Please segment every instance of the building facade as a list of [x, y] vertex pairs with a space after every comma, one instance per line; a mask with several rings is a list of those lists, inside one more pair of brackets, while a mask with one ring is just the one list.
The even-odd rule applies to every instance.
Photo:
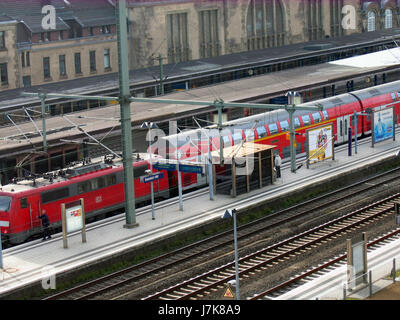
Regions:
[[196, 59], [267, 48], [317, 40], [324, 40], [354, 33], [367, 32], [398, 27], [399, 6], [396, 0], [361, 1], [357, 0], [224, 0], [193, 1], [177, 0], [142, 1], [132, 0], [128, 2], [129, 12], [131, 53], [131, 68], [139, 68], [157, 64], [157, 57], [160, 53], [168, 64]]
[[[164, 63], [173, 64], [191, 60], [318, 40], [325, 40], [351, 34], [399, 27], [399, 0], [376, 0], [372, 1], [354, 0], [156, 0], [127, 0], [128, 17], [130, 69], [135, 69], [158, 65], [160, 56]], [[0, 91], [117, 72], [118, 68], [117, 52], [115, 0], [0, 0]], [[45, 15], [41, 9], [48, 4], [56, 9], [55, 28], [46, 31], [42, 24]]]
[[[117, 57], [116, 24], [115, 9], [114, 5], [106, 0], [87, 1], [73, 0], [66, 1], [60, 0], [19, 0], [15, 1], [7, 0], [0, 0], [0, 36], [3, 40], [4, 48], [0, 50], [0, 64], [1, 70], [7, 70], [2, 83], [0, 90], [28, 87], [54, 82], [69, 80], [114, 72], [118, 70]], [[55, 10], [55, 27], [50, 29], [44, 29], [43, 25], [47, 12], [42, 13], [42, 8], [47, 5], [52, 5]], [[7, 55], [7, 61], [2, 57]]]

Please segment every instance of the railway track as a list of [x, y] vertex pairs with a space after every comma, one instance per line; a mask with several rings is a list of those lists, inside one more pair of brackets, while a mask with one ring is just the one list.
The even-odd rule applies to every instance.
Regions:
[[[400, 193], [397, 194], [350, 213], [326, 223], [276, 244], [239, 259], [239, 278], [248, 277], [260, 271], [273, 266], [281, 262], [313, 249], [331, 239], [382, 218], [393, 213], [394, 203], [400, 201]], [[213, 290], [221, 289], [225, 283], [235, 278], [235, 263], [232, 262], [191, 279], [149, 296], [144, 299], [166, 299], [180, 300], [201, 297], [205, 294], [209, 294]]]
[[[103, 277], [46, 298], [44, 299], [91, 299], [117, 289], [120, 291], [122, 287], [148, 280], [157, 276], [162, 278], [162, 274], [177, 266], [222, 248], [227, 247], [231, 250], [232, 238], [232, 230], [224, 232], [161, 256]], [[294, 206], [280, 211], [239, 227], [238, 234], [239, 241], [249, 241], [251, 246], [251, 238], [256, 236], [265, 231], [307, 215], [319, 209], [327, 207], [331, 203], [342, 202], [356, 194], [361, 193], [398, 180], [400, 174], [400, 170], [396, 169], [373, 177]], [[222, 267], [220, 275], [211, 275], [208, 279], [206, 275], [197, 281], [204, 284], [199, 286], [195, 279], [191, 280], [187, 287], [183, 288], [187, 294], [181, 296], [174, 293], [161, 292], [147, 298], [190, 298], [217, 288], [234, 277], [234, 267], [231, 263]], [[248, 257], [248, 262], [242, 261], [245, 264], [254, 266], [254, 270], [267, 268], [269, 264], [276, 264], [282, 259], [289, 259], [291, 252], [283, 256], [275, 255], [284, 249], [272, 246], [264, 256], [274, 260], [269, 262], [258, 256]], [[241, 275], [248, 276], [254, 271], [241, 268]], [[196, 291], [193, 287], [198, 288], [197, 293], [186, 292], [188, 290]], [[222, 279], [214, 282], [209, 279], [219, 279], [223, 273]], [[299, 248], [297, 252], [308, 250]], [[265, 263], [257, 268], [257, 263]], [[283, 241], [281, 245], [285, 248]], [[164, 297], [161, 293], [165, 293]]]
[[[314, 279], [314, 275], [319, 275], [327, 269], [335, 268], [345, 263], [346, 263], [347, 255], [346, 253], [335, 258], [307, 271], [284, 282], [272, 288], [268, 289], [253, 296], [248, 299], [251, 300], [256, 300], [265, 299], [269, 300], [274, 299], [279, 299], [279, 296], [281, 296], [289, 291]], [[394, 239], [398, 239], [400, 236], [400, 228], [393, 231], [368, 243], [366, 247], [370, 250], [382, 244]]]

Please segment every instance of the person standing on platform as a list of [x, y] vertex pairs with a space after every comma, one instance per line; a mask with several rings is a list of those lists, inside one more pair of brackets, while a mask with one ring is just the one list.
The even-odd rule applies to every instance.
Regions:
[[51, 239], [50, 229], [49, 225], [50, 226], [48, 215], [47, 215], [45, 210], [43, 210], [42, 213], [42, 215], [37, 218], [41, 219], [43, 228], [43, 240], [41, 241], [45, 241], [47, 239], [45, 238]]
[[278, 152], [275, 156], [274, 164], [275, 166], [277, 177], [277, 178], [281, 178], [281, 165], [282, 161], [280, 156]]

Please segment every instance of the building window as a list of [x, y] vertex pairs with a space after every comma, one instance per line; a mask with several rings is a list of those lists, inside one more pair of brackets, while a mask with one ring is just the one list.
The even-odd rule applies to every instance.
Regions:
[[282, 4], [280, 0], [251, 0], [248, 10], [246, 23], [247, 29], [247, 40], [248, 50], [253, 50], [284, 45], [285, 43], [284, 20], [284, 13]]
[[79, 53], [75, 53], [74, 55], [75, 71], [76, 74], [80, 74], [81, 72], [81, 54]]
[[1, 63], [0, 66], [0, 75], [1, 85], [8, 85], [8, 76], [7, 63]]
[[41, 39], [44, 43], [44, 41], [49, 41], [50, 39], [50, 32], [42, 32], [41, 35]]
[[31, 77], [29, 76], [23, 76], [23, 84], [24, 88], [28, 88], [31, 87]]
[[21, 52], [21, 63], [23, 69], [25, 66], [25, 52]]
[[175, 14], [167, 14], [167, 29], [168, 51], [168, 63], [176, 63], [190, 60], [189, 59], [188, 31], [188, 26], [187, 13], [179, 13]]
[[385, 29], [389, 29], [393, 28], [393, 17], [392, 10], [388, 8], [388, 9], [385, 10]]
[[308, 36], [309, 40], [317, 40], [321, 38], [322, 36], [322, 19], [321, 0], [308, 0], [307, 5], [307, 16]]
[[66, 64], [65, 55], [59, 55], [59, 68], [60, 76], [66, 76]]
[[43, 60], [43, 67], [44, 79], [46, 79], [50, 78], [51, 74], [50, 69], [50, 58], [48, 57], [44, 57]]
[[218, 10], [207, 10], [199, 12], [200, 36], [200, 57], [203, 58], [215, 56], [218, 56], [220, 51], [219, 37], [218, 34]]
[[5, 31], [0, 31], [0, 50], [3, 49], [7, 48], [5, 46]]
[[108, 25], [104, 25], [106, 26], [102, 26], [102, 33], [105, 34], [109, 34], [110, 32], [110, 26]]
[[93, 27], [89, 27], [89, 36], [93, 36], [94, 34], [94, 28]]
[[110, 49], [105, 49], [104, 52], [104, 67], [105, 69], [109, 69], [111, 68], [110, 57]]
[[64, 33], [61, 29], [61, 31], [59, 31], [59, 40], [63, 40], [64, 38]]
[[369, 11], [367, 17], [367, 30], [368, 32], [375, 31], [376, 29], [376, 15], [374, 11]]
[[329, 0], [330, 12], [330, 29], [331, 27], [330, 33], [331, 37], [335, 37], [343, 35], [343, 30], [341, 26], [341, 23], [342, 15], [341, 11], [343, 7], [343, 0], [331, 0], [330, 2]]
[[96, 51], [91, 51], [89, 52], [90, 60], [90, 71], [92, 72], [96, 71]]
[[25, 57], [26, 61], [24, 62], [26, 62], [26, 66], [29, 67], [30, 67], [30, 52], [28, 52], [30, 51], [26, 52], [26, 56]]

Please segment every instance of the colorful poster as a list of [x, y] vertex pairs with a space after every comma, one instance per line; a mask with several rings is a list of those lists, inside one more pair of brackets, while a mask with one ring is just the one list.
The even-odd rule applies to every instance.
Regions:
[[323, 126], [313, 129], [307, 130], [308, 137], [309, 163], [314, 163], [326, 160], [327, 159], [333, 158], [333, 141], [332, 136], [333, 134], [332, 125], [326, 125], [328, 126]]
[[82, 206], [73, 206], [75, 207], [67, 208], [66, 211], [66, 221], [67, 231], [68, 233], [80, 230], [83, 228], [82, 210]]
[[386, 108], [386, 109], [379, 111], [375, 111], [374, 114], [374, 120], [373, 129], [374, 143], [380, 142], [384, 140], [391, 139], [393, 139], [394, 130], [393, 129], [393, 108]]

